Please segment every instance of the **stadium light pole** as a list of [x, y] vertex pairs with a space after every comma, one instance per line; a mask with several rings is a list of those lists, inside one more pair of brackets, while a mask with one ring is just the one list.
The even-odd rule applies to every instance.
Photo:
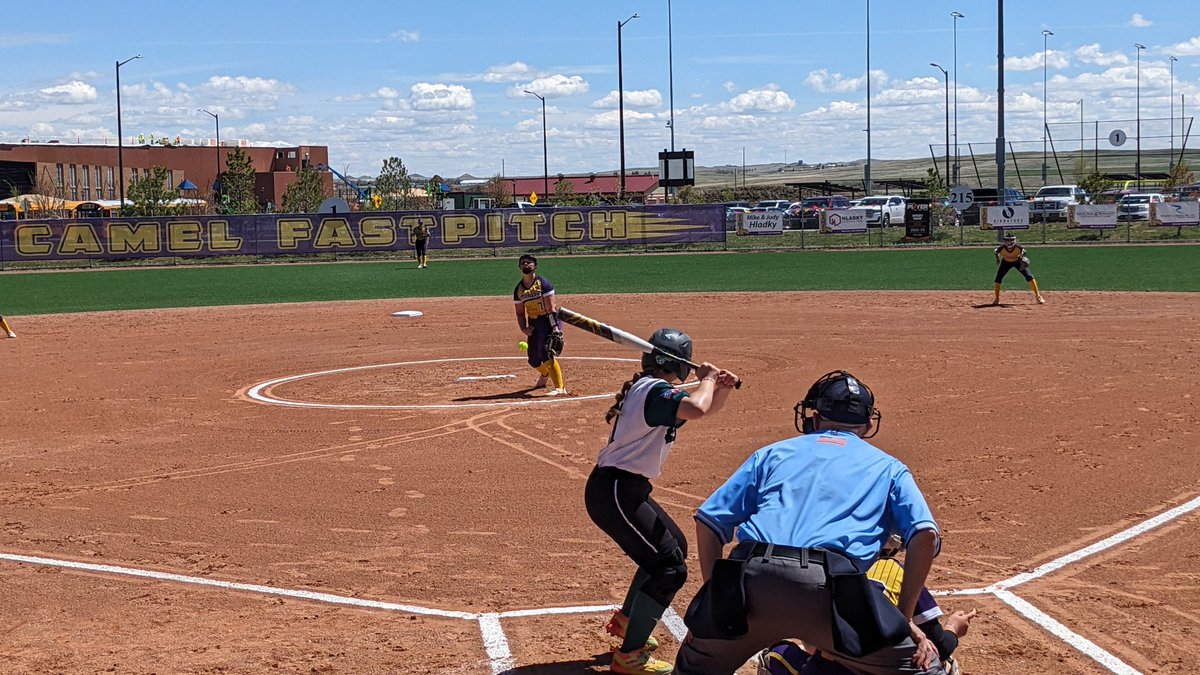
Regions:
[[671, 151], [675, 152], [675, 129], [674, 114], [673, 91], [673, 49], [672, 26], [672, 17], [671, 0], [668, 0], [668, 54], [669, 76], [669, 97], [670, 113], [669, 124], [670, 130]]
[[136, 59], [141, 59], [142, 55], [137, 55], [123, 61], [116, 61], [115, 72], [116, 70], [116, 103], [118, 138], [118, 180], [120, 199], [120, 204], [119, 209], [123, 213], [125, 198], [125, 183], [123, 169], [123, 152], [122, 123], [120, 89], [120, 67]]
[[219, 115], [205, 109], [199, 109], [199, 111], [207, 114], [213, 117], [216, 125], [216, 141], [215, 146], [216, 172], [214, 176], [214, 183], [219, 179], [221, 162], [220, 161], [220, 145], [219, 122]]
[[949, 109], [949, 75], [947, 70], [936, 63], [929, 64], [942, 72], [944, 76], [946, 103], [945, 107], [946, 123], [945, 129], [946, 139], [946, 153], [945, 158], [946, 172], [944, 180], [950, 180], [949, 168], [950, 156], [949, 136], [950, 132]]
[[1044, 29], [1042, 33], [1044, 39], [1043, 58], [1043, 159], [1041, 169], [1042, 186], [1046, 185], [1048, 172], [1047, 153], [1048, 131], [1047, 104], [1047, 87], [1048, 37], [1055, 34], [1052, 31]]
[[871, 147], [871, 112], [870, 101], [871, 97], [870, 68], [870, 0], [865, 0], [866, 10], [866, 125], [867, 153], [864, 180], [864, 190], [867, 197], [872, 196], [872, 187], [871, 170], [872, 166]]
[[639, 14], [635, 13], [624, 21], [618, 21], [617, 25], [618, 45], [618, 82], [619, 116], [620, 158], [620, 171], [618, 193], [618, 201], [624, 201], [626, 180], [625, 165], [625, 145], [623, 99], [623, 70], [622, 47], [622, 30], [623, 26], [634, 19], [639, 18]]
[[1170, 98], [1171, 102], [1170, 111], [1170, 142], [1172, 163], [1174, 156], [1174, 73], [1174, 64], [1179, 60], [1173, 55], [1169, 57], [1170, 69]]
[[955, 155], [952, 180], [956, 186], [959, 181], [959, 165], [957, 121], [957, 20], [961, 18], [965, 18], [965, 15], [955, 10], [951, 15], [953, 19], [953, 53], [954, 87], [954, 128], [953, 135], [954, 139]]
[[1142, 172], [1140, 159], [1141, 153], [1140, 122], [1140, 55], [1145, 46], [1139, 43], [1135, 43], [1137, 58], [1136, 79], [1137, 77], [1136, 88], [1136, 150], [1135, 171], [1139, 193], [1142, 189], [1141, 176]]
[[544, 179], [543, 197], [548, 199], [548, 161], [546, 116], [545, 97], [529, 90], [523, 90], [524, 93], [532, 95], [540, 99], [542, 108], [543, 136]]
[[[997, 198], [1001, 206], [1008, 206], [1008, 197], [1005, 184], [1005, 89], [1004, 84], [1005, 66], [1004, 62], [1005, 54], [1004, 29], [1004, 0], [998, 0], [997, 11], [997, 133], [995, 149], [995, 158], [997, 170]], [[996, 228], [996, 238], [998, 242], [1003, 240], [1004, 228]]]

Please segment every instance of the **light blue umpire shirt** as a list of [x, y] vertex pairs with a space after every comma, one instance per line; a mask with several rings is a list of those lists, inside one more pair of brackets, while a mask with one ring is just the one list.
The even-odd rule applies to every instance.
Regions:
[[906, 543], [920, 530], [939, 530], [931, 512], [906, 465], [850, 432], [827, 431], [795, 437], [759, 449], [739, 469], [700, 506], [695, 518], [713, 530], [726, 545], [736, 532], [738, 541], [752, 540], [801, 548], [821, 548], [839, 552], [856, 561], [863, 572], [876, 560], [882, 545], [893, 532], [900, 534]]

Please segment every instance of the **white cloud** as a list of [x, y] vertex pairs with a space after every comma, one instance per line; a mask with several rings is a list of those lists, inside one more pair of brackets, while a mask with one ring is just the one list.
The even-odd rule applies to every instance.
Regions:
[[532, 91], [548, 98], [564, 97], [587, 93], [591, 86], [580, 76], [566, 76], [558, 74], [552, 76], [537, 78], [524, 85], [515, 85], [508, 90], [508, 97], [514, 97], [526, 96], [524, 90]]
[[[624, 103], [626, 107], [633, 107], [650, 108], [661, 107], [663, 103], [663, 98], [660, 92], [654, 88], [649, 90], [637, 90], [624, 92]], [[590, 107], [599, 108], [615, 108], [619, 106], [618, 92], [614, 89], [604, 97], [592, 103]]]
[[42, 89], [38, 92], [48, 100], [65, 103], [85, 103], [97, 100], [96, 88], [89, 84], [77, 80], [61, 85]]
[[409, 98], [409, 103], [414, 110], [434, 111], [448, 111], [469, 110], [473, 109], [475, 104], [473, 96], [470, 90], [460, 85], [454, 85], [427, 83], [422, 82], [412, 86]]
[[738, 94], [727, 103], [728, 108], [736, 113], [755, 112], [777, 113], [793, 109], [796, 103], [787, 93], [781, 90], [775, 85], [770, 85], [763, 89], [754, 89]]
[[240, 76], [212, 76], [204, 83], [199, 86], [198, 90], [230, 96], [265, 96], [275, 100], [282, 94], [290, 94], [296, 90], [292, 85], [268, 78]]
[[1130, 59], [1124, 53], [1107, 52], [1103, 52], [1097, 42], [1092, 44], [1083, 46], [1076, 49], [1075, 54], [1083, 63], [1104, 66], [1116, 65], [1129, 63]]
[[1043, 58], [1045, 58], [1045, 66], [1049, 69], [1062, 69], [1070, 65], [1070, 60], [1067, 53], [1055, 50], [1049, 50], [1045, 52], [1039, 51], [1027, 56], [1005, 58], [1005, 68], [1009, 71], [1029, 71], [1038, 70], [1043, 67]]
[[420, 39], [420, 33], [416, 31], [399, 30], [391, 33], [391, 37], [395, 38], [403, 42], [418, 42]]
[[[589, 118], [586, 122], [587, 128], [610, 129], [614, 129], [619, 127], [620, 119], [620, 114], [618, 110], [612, 110], [597, 114]], [[656, 118], [655, 114], [642, 112], [631, 110], [625, 110], [625, 116], [626, 124], [637, 121], [652, 120]]]
[[51, 124], [38, 122], [30, 126], [30, 130], [31, 134], [39, 136], [49, 136], [54, 134], [55, 127]]
[[527, 64], [518, 61], [510, 64], [500, 65], [489, 67], [482, 78], [483, 81], [496, 83], [505, 82], [512, 82], [528, 78], [533, 70]]
[[837, 92], [842, 93], [863, 90], [866, 77], [846, 78], [840, 73], [830, 74], [827, 69], [820, 69], [809, 73], [805, 80], [806, 85], [821, 93]]
[[1131, 18], [1128, 25], [1137, 28], [1145, 28], [1152, 25], [1153, 21], [1146, 19], [1139, 13], [1134, 13]]
[[737, 86], [734, 82], [730, 81], [725, 81], [722, 86], [728, 93], [732, 93], [737, 90]]
[[1200, 35], [1183, 42], [1172, 45], [1164, 49], [1164, 53], [1168, 53], [1177, 56], [1200, 56]]
[[393, 88], [385, 86], [377, 89], [375, 93], [375, 96], [386, 99], [394, 99], [399, 98], [400, 92]]

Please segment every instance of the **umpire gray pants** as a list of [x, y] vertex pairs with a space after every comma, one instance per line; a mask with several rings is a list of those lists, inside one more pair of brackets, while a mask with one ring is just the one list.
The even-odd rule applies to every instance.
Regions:
[[927, 671], [916, 667], [911, 660], [916, 647], [910, 637], [897, 645], [857, 658], [838, 654], [833, 650], [832, 597], [827, 588], [825, 568], [820, 564], [811, 561], [805, 567], [799, 560], [775, 557], [770, 558], [756, 557], [746, 563], [744, 578], [748, 631], [746, 635], [732, 640], [700, 639], [690, 635], [677, 654], [673, 675], [731, 675], [761, 650], [785, 638], [798, 639], [821, 650], [822, 657], [840, 663], [855, 673], [863, 675], [945, 675], [941, 665], [936, 662]]

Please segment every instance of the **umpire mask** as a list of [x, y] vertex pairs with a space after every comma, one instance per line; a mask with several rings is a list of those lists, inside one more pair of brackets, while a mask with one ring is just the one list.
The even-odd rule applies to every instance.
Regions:
[[870, 438], [878, 433], [882, 413], [875, 407], [873, 394], [867, 385], [846, 371], [838, 370], [825, 374], [811, 386], [804, 399], [794, 407], [794, 421], [797, 431], [806, 434], [817, 433], [815, 414], [819, 414], [824, 419], [848, 425], [870, 424], [873, 428], [862, 438]]

